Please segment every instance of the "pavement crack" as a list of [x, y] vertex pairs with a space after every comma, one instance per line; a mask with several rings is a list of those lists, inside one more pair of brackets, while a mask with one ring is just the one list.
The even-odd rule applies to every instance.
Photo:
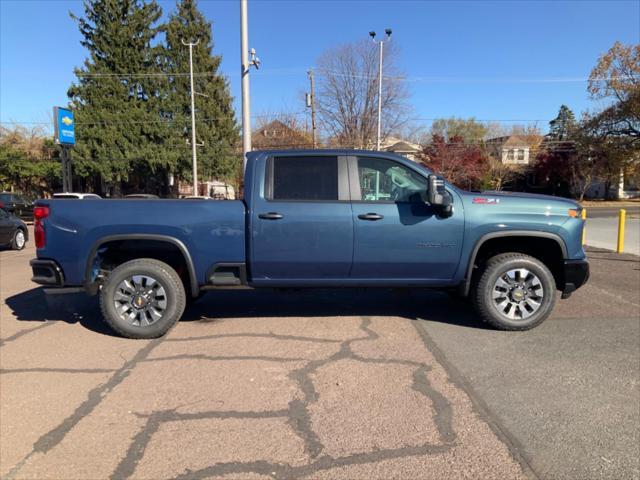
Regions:
[[316, 474], [321, 471], [339, 467], [374, 463], [386, 460], [444, 453], [451, 449], [451, 445], [422, 444], [424, 445], [402, 447], [393, 449], [383, 449], [370, 452], [360, 453], [339, 457], [324, 455], [309, 464], [299, 466], [263, 461], [218, 463], [214, 465], [197, 470], [187, 470], [173, 479], [175, 480], [194, 480], [233, 474], [241, 474], [254, 473], [280, 479], [295, 479]]
[[21, 330], [10, 336], [5, 339], [0, 340], [0, 347], [4, 346], [8, 343], [12, 342], [25, 335], [44, 328], [54, 325], [56, 322], [46, 321], [45, 322], [35, 327]]
[[0, 369], [0, 375], [4, 374], [27, 373], [35, 372], [44, 373], [60, 373], [83, 374], [106, 373], [111, 373], [117, 370], [113, 369], [102, 369], [98, 368], [92, 369], [83, 369], [61, 368], [48, 368], [44, 367], [40, 368], [36, 367], [34, 368], [28, 368], [6, 369]]
[[160, 422], [189, 421], [207, 419], [260, 419], [286, 417], [289, 413], [288, 409], [280, 410], [252, 411], [210, 411], [186, 413], [180, 413], [173, 410], [167, 410], [159, 411], [148, 414], [134, 413], [137, 417], [144, 418], [155, 418]]
[[463, 391], [467, 396], [472, 404], [473, 410], [481, 420], [485, 422], [500, 441], [505, 444], [510, 454], [520, 465], [523, 471], [529, 478], [537, 479], [541, 478], [532, 467], [529, 460], [526, 456], [525, 450], [519, 440], [504, 427], [479, 394], [478, 395], [465, 378], [451, 362], [447, 358], [444, 353], [436, 343], [428, 332], [423, 320], [417, 319], [413, 323], [426, 349], [431, 352], [435, 359], [442, 367], [445, 371], [451, 384]]
[[147, 446], [153, 435], [159, 429], [161, 422], [159, 416], [154, 415], [150, 415], [142, 429], [137, 433], [131, 442], [125, 456], [120, 462], [110, 477], [112, 479], [124, 479], [132, 476], [138, 464], [143, 457]]
[[289, 402], [288, 423], [303, 441], [305, 451], [311, 459], [318, 457], [322, 451], [324, 447], [317, 434], [313, 431], [313, 427], [307, 406], [303, 401], [296, 399]]
[[134, 473], [152, 437], [159, 429], [163, 423], [209, 419], [258, 419], [288, 417], [289, 410], [263, 411], [211, 411], [188, 413], [179, 413], [174, 409], [151, 412], [151, 414], [133, 413], [139, 418], [146, 418], [147, 421], [131, 442], [125, 456], [119, 463], [110, 477], [112, 479], [123, 479], [131, 477]]
[[239, 333], [223, 334], [199, 336], [195, 337], [173, 338], [165, 340], [168, 342], [182, 342], [229, 338], [264, 338], [282, 340], [288, 340], [321, 343], [341, 343], [342, 340], [331, 339], [312, 337], [278, 334], [270, 332], [271, 333]]
[[305, 361], [308, 359], [302, 358], [287, 358], [267, 356], [249, 356], [251, 355], [244, 356], [240, 355], [232, 356], [214, 356], [203, 354], [179, 354], [179, 355], [160, 357], [156, 357], [144, 360], [145, 363], [151, 363], [161, 361], [166, 361], [186, 359], [217, 361], [251, 360], [256, 361], [281, 362], [296, 362]]
[[65, 437], [71, 429], [83, 419], [92, 413], [99, 404], [103, 401], [107, 394], [122, 382], [131, 372], [136, 365], [147, 357], [153, 349], [157, 347], [164, 339], [160, 338], [151, 341], [144, 347], [137, 352], [132, 359], [128, 361], [117, 370], [113, 374], [106, 382], [96, 387], [89, 392], [86, 400], [76, 408], [74, 412], [57, 426], [43, 435], [34, 443], [32, 451], [28, 454], [5, 475], [4, 480], [12, 480], [28, 459], [37, 453], [46, 453], [59, 444]]
[[442, 394], [431, 386], [428, 376], [429, 367], [423, 365], [414, 372], [413, 377], [412, 389], [420, 393], [429, 398], [433, 406], [433, 418], [440, 437], [441, 441], [446, 444], [454, 442], [456, 437], [453, 427], [453, 416], [451, 404]]

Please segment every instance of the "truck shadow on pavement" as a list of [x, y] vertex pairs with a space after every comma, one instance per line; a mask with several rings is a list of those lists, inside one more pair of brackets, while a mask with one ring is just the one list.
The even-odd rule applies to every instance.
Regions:
[[12, 311], [17, 320], [28, 322], [46, 322], [61, 321], [71, 324], [79, 324], [87, 329], [104, 335], [117, 336], [102, 320], [97, 298], [82, 294], [68, 294], [46, 295], [42, 288], [35, 288], [10, 297], [6, 299], [6, 304]]
[[[220, 319], [290, 317], [390, 316], [416, 320], [423, 319], [477, 329], [489, 328], [479, 320], [467, 302], [437, 291], [384, 289], [353, 289], [274, 290], [239, 290], [211, 291], [187, 307], [181, 322], [200, 322], [204, 325]], [[97, 298], [82, 294], [45, 294], [42, 288], [35, 288], [7, 298], [6, 302], [17, 320], [28, 322], [62, 321], [71, 324], [79, 324], [89, 330], [105, 335], [117, 336], [103, 321]]]

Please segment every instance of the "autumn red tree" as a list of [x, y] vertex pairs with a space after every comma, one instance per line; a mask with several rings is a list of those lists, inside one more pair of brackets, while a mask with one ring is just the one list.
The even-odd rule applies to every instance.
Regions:
[[453, 137], [446, 141], [444, 136], [435, 134], [432, 138], [430, 143], [424, 147], [422, 159], [423, 163], [433, 171], [458, 187], [471, 190], [480, 189], [486, 177], [489, 167], [488, 157], [479, 143], [466, 143], [462, 137], [458, 136]]

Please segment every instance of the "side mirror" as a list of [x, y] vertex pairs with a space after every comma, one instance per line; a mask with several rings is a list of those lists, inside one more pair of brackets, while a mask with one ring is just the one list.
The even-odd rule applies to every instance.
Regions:
[[430, 174], [428, 178], [428, 200], [431, 205], [436, 206], [444, 204], [444, 197], [443, 193], [444, 189], [444, 181], [435, 174]]
[[428, 200], [430, 204], [438, 209], [441, 216], [449, 217], [453, 214], [452, 197], [446, 189], [443, 179], [434, 174], [430, 174], [428, 178]]

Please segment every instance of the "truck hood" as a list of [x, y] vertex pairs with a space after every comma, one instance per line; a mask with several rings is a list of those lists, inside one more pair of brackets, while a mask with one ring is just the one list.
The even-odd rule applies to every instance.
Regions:
[[468, 192], [469, 196], [474, 196], [492, 198], [500, 198], [524, 199], [532, 201], [536, 200], [546, 202], [563, 203], [569, 206], [567, 208], [579, 208], [580, 206], [576, 201], [567, 198], [548, 195], [519, 192], [491, 191], [483, 191], [479, 193]]

